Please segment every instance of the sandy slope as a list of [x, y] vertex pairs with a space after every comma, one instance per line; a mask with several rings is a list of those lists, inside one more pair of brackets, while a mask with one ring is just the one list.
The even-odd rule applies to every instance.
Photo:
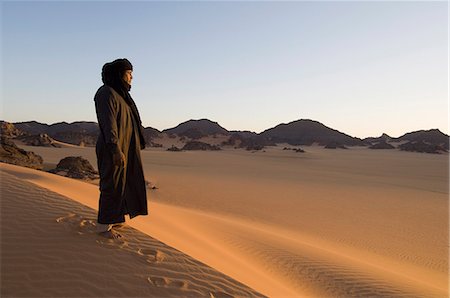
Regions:
[[[146, 177], [160, 188], [150, 192], [150, 216], [133, 219], [130, 224], [263, 293], [272, 296], [407, 296], [448, 297], [448, 155], [419, 154], [385, 150], [377, 151], [364, 149], [330, 150], [306, 146], [307, 153], [301, 154], [275, 148], [253, 154], [241, 151], [205, 152], [166, 152], [159, 150], [145, 150], [143, 154]], [[77, 187], [62, 186], [57, 178], [44, 175], [24, 175], [17, 175], [96, 208], [98, 193], [94, 186], [75, 181]], [[41, 148], [39, 153], [47, 160], [61, 153], [60, 149]], [[89, 147], [78, 152], [95, 164], [95, 156]]]
[[68, 179], [54, 179], [59, 177], [40, 172], [1, 163], [1, 296], [6, 297], [207, 297], [260, 296], [257, 292], [159, 241], [130, 227], [124, 227], [120, 230], [123, 237], [117, 240], [107, 239], [95, 233], [96, 211], [57, 193], [23, 180], [57, 183], [65, 183], [54, 189], [76, 190], [86, 195], [90, 193], [91, 186]]

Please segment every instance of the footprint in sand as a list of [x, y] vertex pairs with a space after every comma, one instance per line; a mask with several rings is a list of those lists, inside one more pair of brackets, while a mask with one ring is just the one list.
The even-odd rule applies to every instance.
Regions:
[[82, 216], [73, 213], [69, 213], [68, 215], [60, 217], [56, 219], [56, 222], [59, 223], [63, 224], [66, 229], [73, 231], [81, 235], [88, 233], [91, 234], [95, 232], [95, 228], [96, 226], [95, 221], [96, 220], [83, 218]]
[[105, 236], [98, 234], [98, 238], [96, 241], [97, 243], [102, 245], [106, 247], [106, 248], [115, 249], [125, 249], [130, 250], [128, 249], [129, 243], [123, 239], [125, 238], [123, 237], [117, 237], [119, 238]]
[[146, 257], [146, 261], [150, 263], [159, 263], [163, 261], [164, 261], [165, 257], [164, 253], [161, 252], [161, 251], [153, 249], [141, 248], [136, 252], [140, 255]]
[[169, 278], [165, 277], [151, 276], [147, 278], [148, 282], [157, 287], [165, 287], [181, 289], [188, 289], [188, 282], [186, 281], [177, 280], [173, 280]]

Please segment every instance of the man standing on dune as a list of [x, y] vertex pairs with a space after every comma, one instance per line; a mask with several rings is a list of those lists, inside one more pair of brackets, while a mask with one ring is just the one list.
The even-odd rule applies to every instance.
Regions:
[[97, 231], [108, 238], [117, 238], [121, 235], [112, 229], [119, 226], [125, 222], [125, 214], [132, 218], [138, 215], [148, 215], [147, 198], [145, 182], [140, 152], [145, 148], [145, 143], [140, 116], [134, 101], [130, 95], [133, 65], [126, 59], [118, 59], [104, 65], [102, 71], [102, 80], [104, 85], [99, 88], [94, 97], [96, 111], [100, 132], [96, 145], [97, 164], [100, 176], [100, 192]]

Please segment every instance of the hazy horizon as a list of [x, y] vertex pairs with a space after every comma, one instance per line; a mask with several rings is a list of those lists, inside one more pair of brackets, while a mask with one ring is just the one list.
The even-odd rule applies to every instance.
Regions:
[[11, 122], [37, 121], [50, 124], [59, 122], [96, 121], [93, 97], [101, 82], [100, 72], [103, 63], [125, 56], [134, 64], [134, 78], [131, 93], [137, 104], [144, 126], [164, 130], [191, 119], [209, 119], [229, 130], [247, 130], [259, 133], [280, 124], [302, 119], [311, 119], [352, 136], [361, 138], [379, 136], [383, 133], [393, 136], [424, 129], [437, 129], [449, 135], [448, 97], [448, 2], [138, 2], [10, 2], [1, 2], [2, 28], [2, 119]]

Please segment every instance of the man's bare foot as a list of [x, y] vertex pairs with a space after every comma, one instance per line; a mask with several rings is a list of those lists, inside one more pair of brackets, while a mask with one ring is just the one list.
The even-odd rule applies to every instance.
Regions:
[[110, 224], [105, 224], [97, 223], [96, 226], [96, 232], [100, 233], [109, 231], [110, 229], [111, 231], [112, 225]]
[[122, 237], [122, 235], [121, 234], [117, 232], [112, 230], [107, 230], [109, 231], [101, 232], [98, 234], [106, 238], [111, 239], [118, 239]]
[[118, 223], [112, 224], [112, 227], [111, 228], [119, 229], [124, 227], [126, 224], [125, 222], [121, 222], [123, 223]]

